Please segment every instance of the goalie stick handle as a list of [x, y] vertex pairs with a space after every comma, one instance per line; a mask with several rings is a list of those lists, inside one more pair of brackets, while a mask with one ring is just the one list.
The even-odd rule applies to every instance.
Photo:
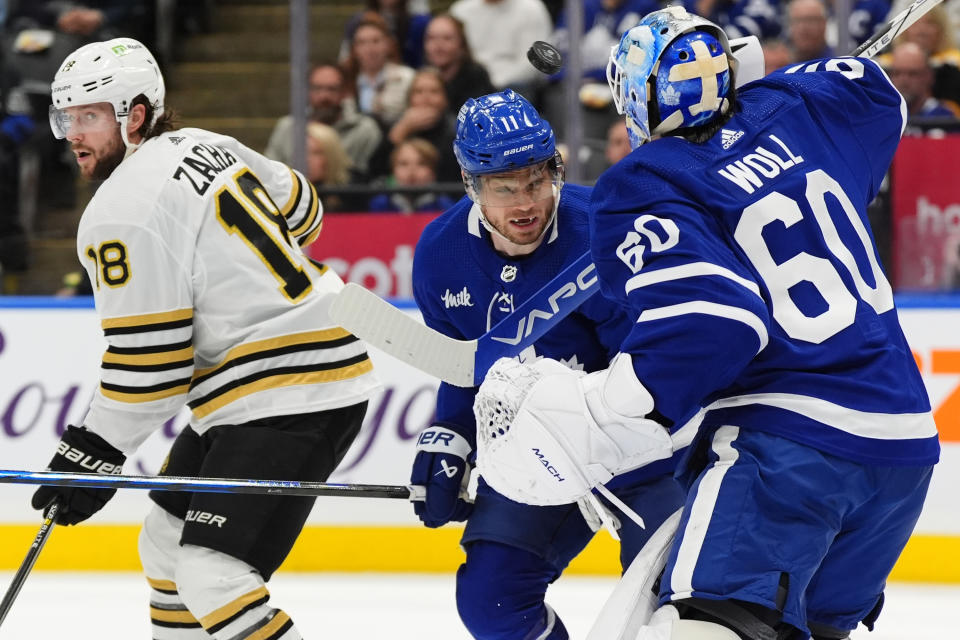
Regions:
[[889, 21], [886, 26], [854, 50], [851, 55], [855, 57], [861, 57], [872, 58], [883, 49], [895, 38], [943, 0], [915, 0], [915, 1]]
[[68, 473], [41, 471], [0, 470], [0, 483], [99, 488], [126, 488], [150, 490], [250, 494], [353, 497], [422, 500], [425, 493], [423, 486], [347, 484], [264, 480], [248, 480], [163, 476], [104, 475], [91, 473]]

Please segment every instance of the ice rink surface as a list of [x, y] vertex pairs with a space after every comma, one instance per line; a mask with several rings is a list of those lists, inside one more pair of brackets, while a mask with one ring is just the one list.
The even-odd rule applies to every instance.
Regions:
[[[272, 601], [291, 615], [306, 640], [376, 639], [391, 640], [470, 640], [455, 613], [453, 576], [380, 574], [279, 574], [271, 582]], [[0, 640], [33, 640], [45, 637], [58, 640], [149, 639], [146, 583], [138, 573], [66, 573], [37, 572], [30, 575], [0, 631]], [[888, 585], [887, 603], [874, 634], [862, 628], [853, 634], [853, 640], [954, 640], [960, 637], [954, 613], [960, 600], [960, 586], [917, 585], [899, 583]], [[563, 618], [574, 640], [583, 639], [614, 583], [613, 579], [566, 576], [552, 587], [547, 599]], [[12, 572], [0, 572], [0, 588], [6, 591]]]

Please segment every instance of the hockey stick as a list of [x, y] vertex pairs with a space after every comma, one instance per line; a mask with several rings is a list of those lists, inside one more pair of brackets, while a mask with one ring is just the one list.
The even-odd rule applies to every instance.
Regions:
[[600, 289], [595, 269], [588, 251], [565, 267], [558, 275], [482, 336], [472, 340], [457, 340], [428, 327], [361, 286], [353, 283], [346, 285], [331, 305], [330, 314], [334, 321], [363, 340], [420, 370], [460, 387], [472, 387], [480, 384], [488, 368], [499, 358], [517, 355]]
[[916, 0], [888, 22], [885, 27], [880, 30], [853, 51], [850, 56], [872, 58], [905, 30], [911, 26], [931, 9], [943, 0]]
[[[458, 340], [426, 327], [359, 285], [349, 283], [332, 303], [331, 315], [336, 322], [370, 344], [425, 372], [457, 386], [470, 387], [479, 385], [489, 367], [497, 358], [515, 356], [538, 339], [600, 288], [588, 252], [576, 260], [523, 304], [480, 338], [473, 340]], [[896, 37], [942, 0], [916, 0], [888, 23], [885, 27], [856, 49], [851, 56], [873, 57]], [[757, 49], [756, 43], [745, 37], [736, 41], [736, 54], [754, 66], [756, 56], [749, 53]], [[747, 74], [738, 84], [753, 78], [754, 74]]]
[[0, 605], [0, 626], [6, 617], [46, 542], [55, 524], [55, 519], [60, 507], [57, 502], [53, 502], [48, 508], [43, 522], [32, 544], [11, 583]]
[[424, 486], [345, 484], [268, 480], [248, 480], [163, 476], [106, 475], [91, 473], [67, 473], [43, 471], [0, 470], [0, 483], [102, 488], [126, 488], [151, 490], [226, 493], [313, 496], [328, 496], [405, 499], [413, 501], [423, 500], [426, 494]]

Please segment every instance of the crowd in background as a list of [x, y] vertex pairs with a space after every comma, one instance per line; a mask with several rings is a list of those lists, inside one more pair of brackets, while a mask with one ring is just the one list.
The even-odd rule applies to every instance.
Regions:
[[[165, 49], [157, 46], [157, 4], [155, 0], [0, 0], [0, 275], [0, 293], [16, 292], [18, 276], [29, 268], [28, 229], [34, 209], [68, 208], [76, 204], [75, 161], [66, 144], [50, 135], [47, 120], [51, 82], [60, 64], [68, 54], [86, 43], [105, 40], [123, 35], [136, 38], [153, 50], [163, 65]], [[171, 0], [178, 23], [170, 25], [171, 32], [183, 35], [209, 29], [209, 12], [213, 0]], [[22, 205], [21, 188], [27, 182], [36, 198], [27, 208]]]
[[[467, 98], [509, 87], [526, 95], [553, 124], [562, 142], [565, 135], [564, 71], [547, 78], [527, 63], [526, 52], [533, 40], [551, 41], [565, 54], [571, 44], [563, 1], [531, 0], [456, 0], [446, 12], [430, 14], [422, 1], [371, 0], [347, 22], [339, 58], [316, 64], [309, 74], [309, 121], [325, 126], [308, 129], [310, 179], [331, 194], [344, 185], [419, 187], [435, 182], [455, 185], [459, 180], [451, 145], [457, 111]], [[584, 0], [584, 33], [578, 44], [583, 71], [579, 93], [584, 144], [578, 151], [584, 181], [590, 182], [629, 151], [624, 126], [614, 111], [605, 79], [607, 56], [623, 31], [662, 4], [656, 0]], [[957, 46], [960, 0], [947, 0], [903, 34], [880, 60], [906, 99], [910, 117], [951, 119], [960, 116], [960, 51]], [[762, 42], [768, 71], [791, 63], [835, 55], [836, 26], [829, 3], [817, 0], [684, 0], [685, 7], [720, 24], [732, 38], [755, 34]], [[365, 197], [341, 188], [342, 194], [324, 198], [328, 211], [370, 210], [407, 212], [437, 210], [450, 198], [440, 194], [378, 193]], [[901, 6], [886, 0], [855, 0], [847, 29], [856, 45], [864, 41]], [[278, 121], [265, 153], [270, 157], [290, 162], [292, 118], [285, 116]]]
[[[567, 120], [563, 70], [550, 78], [533, 69], [526, 57], [531, 42], [546, 39], [568, 54], [571, 40], [563, 0], [456, 0], [444, 11], [431, 11], [429, 0], [367, 0], [346, 23], [338, 58], [316, 62], [308, 76], [307, 166], [310, 179], [320, 188], [327, 212], [376, 211], [405, 213], [442, 210], [462, 195], [459, 172], [452, 148], [458, 109], [469, 98], [509, 87], [525, 95], [553, 125], [565, 156], [573, 152], [564, 146]], [[154, 0], [0, 0], [0, 94], [0, 271], [8, 277], [27, 267], [22, 213], [16, 209], [20, 146], [30, 139], [41, 146], [39, 180], [57, 186], [72, 181], [75, 170], [69, 153], [44, 131], [50, 82], [62, 57], [84, 42], [105, 39], [121, 33], [139, 38], [152, 48], [155, 27]], [[610, 48], [640, 17], [664, 4], [656, 0], [584, 0], [584, 30], [578, 46], [583, 71], [579, 87], [583, 145], [576, 150], [583, 183], [592, 183], [602, 171], [630, 152], [625, 127], [614, 109], [604, 75]], [[946, 0], [899, 37], [879, 59], [905, 98], [912, 121], [947, 121], [960, 117], [960, 0]], [[686, 8], [719, 23], [732, 38], [755, 34], [761, 41], [768, 71], [788, 64], [836, 54], [837, 27], [829, 0], [682, 0]], [[906, 0], [853, 0], [847, 31], [860, 44], [906, 4]], [[213, 1], [177, 0], [178, 33], [212, 29], [208, 13]], [[270, 157], [291, 163], [293, 118], [286, 114], [277, 120], [264, 153]], [[47, 199], [70, 198], [73, 190], [40, 186], [37, 192]], [[50, 56], [30, 56], [37, 50], [50, 49]]]

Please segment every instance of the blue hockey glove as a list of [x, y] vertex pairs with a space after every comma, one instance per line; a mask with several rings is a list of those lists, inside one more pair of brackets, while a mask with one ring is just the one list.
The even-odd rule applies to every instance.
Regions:
[[[68, 426], [49, 465], [47, 470], [63, 472], [96, 473], [108, 475], [120, 474], [126, 459], [125, 455], [96, 434], [82, 427]], [[55, 499], [60, 503], [60, 510], [56, 518], [57, 524], [70, 525], [84, 521], [101, 509], [116, 493], [116, 489], [109, 489], [55, 486], [42, 486], [34, 493], [31, 503], [34, 509], [43, 510]]]
[[468, 519], [474, 505], [461, 497], [461, 487], [465, 487], [469, 478], [467, 461], [473, 449], [463, 436], [443, 426], [433, 425], [422, 432], [418, 440], [416, 456], [414, 460], [411, 475], [411, 484], [425, 486], [426, 494], [424, 501], [414, 501], [414, 512], [427, 527], [437, 528], [451, 521], [462, 521]]

